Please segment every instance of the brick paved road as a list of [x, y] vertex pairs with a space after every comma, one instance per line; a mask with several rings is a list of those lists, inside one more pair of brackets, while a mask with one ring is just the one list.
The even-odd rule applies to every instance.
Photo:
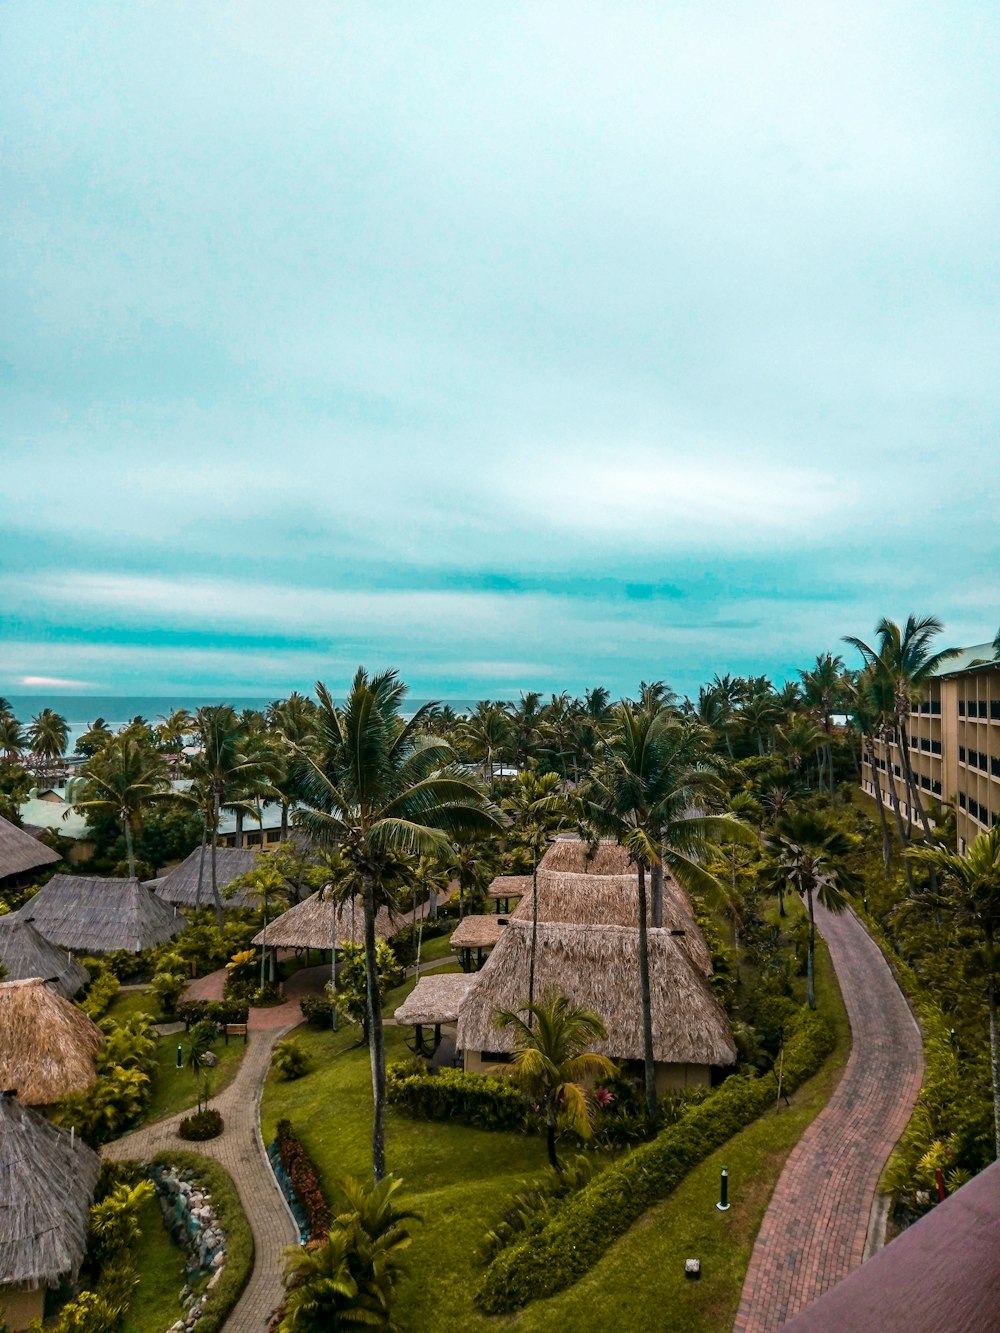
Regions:
[[851, 1024], [852, 1048], [847, 1067], [829, 1103], [806, 1131], [785, 1165], [757, 1238], [742, 1292], [734, 1333], [772, 1333], [862, 1261], [871, 1206], [884, 1163], [906, 1125], [921, 1085], [924, 1066], [920, 1031], [879, 950], [852, 912], [834, 915], [817, 905], [817, 925], [829, 948]]

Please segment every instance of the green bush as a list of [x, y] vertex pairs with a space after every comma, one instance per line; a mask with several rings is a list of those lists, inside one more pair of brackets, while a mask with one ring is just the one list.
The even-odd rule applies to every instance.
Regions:
[[[577, 1194], [540, 1233], [508, 1247], [491, 1262], [475, 1295], [476, 1304], [490, 1315], [515, 1311], [535, 1299], [551, 1296], [578, 1280], [641, 1215], [672, 1192], [693, 1167], [776, 1103], [777, 1081], [772, 1072], [759, 1079], [732, 1075], [716, 1092], [686, 1113], [678, 1122], [607, 1170]], [[786, 1044], [783, 1065], [783, 1087], [790, 1093], [816, 1072], [835, 1044], [833, 1030], [824, 1018], [806, 1009]]]
[[276, 1044], [272, 1054], [272, 1064], [278, 1071], [283, 1079], [290, 1081], [302, 1077], [309, 1071], [311, 1064], [309, 1057], [300, 1045], [296, 1041], [286, 1039]]
[[412, 1118], [430, 1120], [453, 1119], [478, 1128], [507, 1131], [524, 1129], [526, 1124], [526, 1104], [523, 1094], [514, 1084], [504, 1079], [445, 1068], [434, 1074], [414, 1074], [408, 1064], [391, 1064], [387, 1071], [387, 1099], [390, 1105]]
[[182, 1119], [178, 1127], [178, 1133], [181, 1138], [190, 1141], [202, 1141], [217, 1137], [223, 1130], [223, 1119], [221, 1113], [214, 1108], [205, 1107]]
[[103, 971], [93, 980], [84, 997], [79, 1003], [81, 1008], [94, 1020], [104, 1015], [120, 989], [121, 983], [112, 971]]
[[252, 1234], [233, 1182], [223, 1167], [211, 1159], [187, 1151], [172, 1151], [159, 1154], [153, 1161], [180, 1170], [211, 1195], [212, 1205], [226, 1238], [226, 1261], [216, 1285], [206, 1292], [202, 1312], [194, 1328], [194, 1333], [218, 1333], [248, 1282], [253, 1262], [254, 1251]]

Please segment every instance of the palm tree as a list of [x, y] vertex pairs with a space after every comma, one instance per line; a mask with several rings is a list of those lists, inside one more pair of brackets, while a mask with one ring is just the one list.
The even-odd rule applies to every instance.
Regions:
[[27, 739], [20, 724], [13, 715], [8, 712], [0, 712], [0, 749], [5, 760], [16, 758], [22, 753]]
[[548, 1158], [551, 1165], [558, 1173], [562, 1169], [556, 1153], [556, 1135], [560, 1118], [583, 1139], [591, 1134], [590, 1110], [583, 1084], [611, 1076], [614, 1070], [614, 1063], [607, 1057], [588, 1050], [589, 1044], [607, 1037], [604, 1023], [596, 1013], [576, 1005], [563, 993], [551, 990], [540, 1001], [525, 1005], [518, 1011], [501, 1009], [493, 1016], [497, 1028], [515, 1027], [512, 1058], [512, 1076], [545, 1110]]
[[[857, 677], [851, 689], [851, 717], [860, 734], [862, 748], [871, 772], [882, 835], [884, 870], [888, 877], [892, 862], [892, 842], [885, 810], [875, 742], [885, 735], [886, 725], [885, 712], [882, 703], [883, 691], [879, 680], [872, 669], [866, 667]], [[897, 798], [892, 803], [902, 844], [905, 845], [905, 833]], [[896, 796], [894, 784], [890, 773], [889, 784], [892, 796]], [[887, 744], [884, 751], [888, 754]]]
[[82, 798], [72, 802], [77, 810], [97, 810], [117, 818], [122, 828], [126, 842], [129, 876], [135, 878], [134, 831], [144, 807], [163, 799], [169, 792], [166, 763], [162, 755], [126, 734], [113, 736], [83, 766], [80, 772], [86, 783]]
[[[834, 791], [832, 752], [829, 739], [832, 728], [832, 715], [844, 693], [843, 659], [828, 652], [818, 656], [812, 669], [800, 672], [803, 684], [803, 696], [806, 704], [817, 717], [825, 734], [824, 757], [828, 767], [829, 791]], [[823, 763], [819, 770], [819, 790], [823, 789]]]
[[815, 937], [814, 901], [816, 897], [830, 911], [839, 912], [847, 906], [846, 894], [858, 887], [859, 881], [843, 860], [854, 846], [847, 835], [811, 813], [796, 811], [785, 815], [773, 836], [766, 840], [766, 847], [773, 860], [775, 873], [782, 878], [785, 884], [805, 898], [808, 912], [807, 1002], [810, 1009], [816, 1008], [814, 971]]
[[483, 765], [484, 771], [488, 768], [490, 778], [494, 778], [497, 761], [503, 756], [510, 738], [510, 719], [502, 704], [480, 701], [475, 707], [471, 715], [459, 724], [458, 731], [463, 750]]
[[567, 800], [559, 794], [560, 777], [554, 773], [540, 775], [531, 770], [523, 770], [518, 774], [512, 794], [501, 803], [501, 807], [511, 818], [515, 829], [525, 840], [532, 855], [532, 929], [529, 966], [529, 1027], [532, 1021], [530, 1007], [534, 1001], [534, 990], [538, 916], [537, 885], [538, 864], [548, 834], [563, 826], [568, 814]]
[[520, 768], [526, 766], [530, 758], [535, 756], [541, 720], [541, 694], [535, 690], [522, 693], [518, 703], [508, 703], [506, 710], [509, 720], [514, 765]]
[[422, 734], [424, 707], [404, 722], [399, 711], [407, 690], [393, 669], [370, 676], [359, 667], [343, 708], [338, 707], [324, 684], [318, 684], [318, 744], [315, 756], [300, 747], [297, 751], [307, 800], [295, 819], [321, 843], [337, 846], [361, 885], [364, 914], [366, 981], [374, 1107], [372, 1142], [373, 1172], [377, 1182], [384, 1174], [385, 1053], [380, 991], [376, 966], [375, 916], [386, 889], [385, 878], [394, 858], [447, 853], [451, 835], [488, 830], [500, 824], [502, 816], [490, 803], [480, 785], [453, 761], [453, 752], [443, 740]]
[[977, 934], [982, 948], [987, 981], [990, 1050], [996, 1156], [1000, 1160], [1000, 1040], [998, 1036], [996, 954], [997, 941], [1000, 936], [1000, 825], [994, 825], [991, 829], [978, 835], [968, 848], [964, 857], [939, 846], [916, 849], [912, 855], [935, 869], [940, 874], [940, 887], [931, 895], [923, 894], [912, 902], [919, 908], [931, 897], [936, 907], [951, 914], [957, 928]]
[[744, 825], [728, 817], [694, 813], [694, 803], [708, 792], [717, 793], [718, 781], [713, 773], [693, 762], [685, 726], [666, 710], [637, 709], [625, 702], [618, 708], [616, 728], [605, 747], [603, 761], [580, 797], [587, 819], [597, 831], [613, 835], [628, 851], [637, 868], [639, 952], [646, 1109], [651, 1123], [657, 1115], [648, 954], [646, 872], [661, 862], [685, 888], [709, 893], [716, 901], [726, 898], [722, 885], [697, 862], [714, 839], [755, 845], [757, 837]]
[[33, 753], [37, 755], [44, 761], [53, 763], [62, 758], [65, 752], [69, 731], [66, 719], [50, 708], [43, 708], [32, 720], [27, 730], [28, 739]]
[[463, 919], [470, 906], [480, 903], [482, 894], [497, 873], [500, 866], [500, 858], [495, 844], [483, 836], [479, 830], [472, 829], [455, 834], [447, 861], [447, 870], [458, 883], [459, 897], [459, 920]]

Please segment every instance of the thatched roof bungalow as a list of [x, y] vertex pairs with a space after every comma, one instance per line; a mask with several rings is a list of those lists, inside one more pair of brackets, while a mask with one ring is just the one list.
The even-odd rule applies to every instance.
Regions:
[[[616, 1060], [641, 1061], [642, 1039], [637, 927], [539, 922], [535, 995], [557, 988], [602, 1017], [608, 1036], [594, 1048]], [[711, 989], [669, 929], [649, 929], [648, 934], [654, 1052], [658, 1091], [711, 1081], [711, 1068], [735, 1063], [736, 1051], [727, 1018]], [[498, 1029], [492, 1020], [497, 1009], [522, 1006], [528, 993], [531, 922], [512, 918], [469, 992], [459, 1015], [458, 1044], [465, 1054], [466, 1070], [483, 1070], [506, 1059], [513, 1046], [513, 1031]]]
[[539, 863], [539, 870], [567, 873], [595, 875], [621, 875], [635, 872], [635, 868], [626, 850], [614, 840], [602, 839], [595, 843], [590, 843], [577, 837], [565, 835], [557, 837], [544, 854]]
[[89, 982], [89, 973], [67, 953], [48, 941], [31, 923], [30, 904], [20, 912], [0, 916], [0, 963], [6, 971], [5, 980], [21, 980], [38, 977], [48, 981], [58, 993], [69, 999]]
[[36, 838], [0, 816], [0, 886], [13, 886], [27, 880], [35, 873], [60, 861], [59, 855]]
[[0, 1094], [0, 1319], [15, 1333], [43, 1314], [44, 1290], [76, 1275], [85, 1251], [90, 1209], [100, 1168], [98, 1155], [79, 1140], [21, 1104], [20, 1099], [5, 1091]]
[[458, 924], [450, 938], [450, 947], [458, 952], [464, 970], [469, 971], [475, 966], [481, 967], [486, 957], [499, 940], [501, 932], [509, 919], [509, 915], [481, 915], [473, 914], [465, 917]]
[[[538, 920], [594, 925], [636, 926], [638, 918], [638, 886], [635, 874], [597, 875], [539, 870], [537, 888]], [[703, 936], [694, 919], [686, 893], [668, 873], [664, 875], [663, 928], [672, 931], [696, 967], [707, 977], [713, 972], [711, 958]], [[513, 918], [530, 921], [532, 916], [531, 894], [521, 900], [512, 914]], [[647, 896], [647, 925], [651, 925], [651, 904]]]
[[462, 973], [427, 974], [419, 979], [413, 990], [393, 1015], [397, 1025], [434, 1026], [457, 1022], [461, 1006], [475, 981], [475, 977]]
[[[155, 884], [147, 883], [162, 900], [180, 908], [194, 908], [199, 899], [198, 890], [199, 873], [202, 879], [200, 899], [201, 906], [207, 907], [213, 904], [211, 862], [212, 848], [205, 848], [203, 870], [201, 869], [202, 851], [200, 847], [193, 851], [178, 865], [157, 880]], [[217, 847], [215, 852], [216, 862], [216, 881], [224, 907], [237, 908], [253, 905], [253, 898], [245, 888], [239, 888], [230, 898], [225, 891], [234, 880], [256, 868], [259, 863], [259, 853], [252, 848]]]
[[186, 924], [184, 917], [136, 880], [60, 875], [53, 877], [22, 909], [45, 938], [61, 947], [83, 953], [102, 954], [120, 950], [138, 953], [166, 942], [181, 932]]
[[[322, 897], [316, 892], [277, 917], [253, 938], [253, 944], [270, 948], [329, 949], [336, 941], [336, 948], [346, 943], [364, 944], [364, 913], [361, 897], [341, 903], [331, 895]], [[382, 907], [376, 915], [375, 928], [377, 937], [388, 941], [397, 933], [401, 923], [392, 920], [387, 909]]]
[[531, 892], [532, 876], [528, 875], [518, 875], [498, 876], [493, 879], [487, 891], [487, 896], [493, 899], [498, 913], [505, 913], [509, 911], [511, 901], [518, 899]]
[[0, 982], [0, 1089], [16, 1091], [21, 1101], [28, 1105], [50, 1105], [67, 1094], [89, 1087], [96, 1077], [95, 1058], [103, 1039], [100, 1031], [83, 1010], [55, 992], [40, 978]]

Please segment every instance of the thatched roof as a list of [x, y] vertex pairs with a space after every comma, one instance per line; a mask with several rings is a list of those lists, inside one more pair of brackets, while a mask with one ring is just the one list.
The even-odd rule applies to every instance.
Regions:
[[47, 939], [61, 947], [84, 953], [100, 954], [120, 950], [136, 953], [164, 943], [179, 933], [186, 925], [185, 919], [135, 879], [88, 877], [58, 874], [20, 909]]
[[[593, 1048], [616, 1059], [642, 1059], [642, 1039], [637, 927], [538, 923], [535, 994], [541, 996], [551, 987], [565, 991], [575, 1003], [595, 1011], [605, 1023], [608, 1038]], [[657, 1062], [724, 1066], [735, 1062], [736, 1051], [725, 1014], [707, 983], [667, 929], [648, 930], [654, 1055]], [[496, 1009], [522, 1006], [528, 993], [531, 922], [512, 918], [470, 989], [459, 1017], [458, 1044], [463, 1050], [512, 1050], [514, 1032], [493, 1026]]]
[[463, 918], [451, 936], [450, 944], [453, 949], [466, 948], [489, 948], [496, 944], [504, 927], [501, 923], [505, 923], [510, 919], [510, 915], [477, 915], [473, 914]]
[[[217, 847], [215, 851], [217, 884], [224, 906], [235, 908], [246, 906], [254, 901], [245, 888], [238, 889], [232, 897], [227, 897], [225, 890], [235, 879], [257, 868], [259, 854], [254, 848], [229, 848]], [[155, 891], [158, 897], [169, 903], [182, 907], [195, 907], [198, 895], [199, 866], [203, 852], [200, 847], [190, 853], [186, 859], [156, 882]], [[201, 906], [213, 904], [211, 866], [212, 849], [206, 847], [204, 854], [204, 868], [202, 880]]]
[[475, 980], [475, 976], [463, 973], [427, 974], [418, 980], [415, 988], [393, 1015], [398, 1025], [433, 1025], [456, 1022], [462, 1004]]
[[55, 990], [68, 999], [89, 982], [89, 973], [68, 954], [51, 943], [30, 923], [30, 904], [20, 912], [0, 916], [0, 962], [6, 970], [6, 980], [21, 980], [38, 976], [52, 982]]
[[60, 861], [59, 855], [30, 834], [0, 816], [0, 881], [28, 874]]
[[520, 897], [531, 891], [532, 875], [515, 875], [513, 876], [498, 876], [493, 879], [487, 891], [487, 896], [495, 898], [509, 898]]
[[[270, 922], [252, 941], [256, 946], [266, 943], [268, 947], [329, 949], [335, 939], [338, 946], [350, 942], [364, 944], [364, 916], [362, 900], [359, 896], [341, 904], [331, 895], [321, 898], [318, 891]], [[376, 916], [375, 926], [377, 938], [389, 940], [398, 932], [399, 924], [391, 920], [387, 909], [381, 908]]]
[[100, 1168], [98, 1155], [81, 1141], [21, 1104], [19, 1098], [0, 1094], [0, 1287], [16, 1284], [23, 1287], [56, 1286], [62, 1277], [75, 1275], [85, 1252], [90, 1209]]
[[548, 871], [596, 875], [621, 875], [634, 871], [628, 852], [614, 840], [602, 839], [595, 845], [575, 837], [561, 836], [556, 839], [548, 849], [539, 863], [539, 868]]
[[[582, 924], [632, 926], [638, 921], [638, 886], [635, 874], [609, 875], [578, 874], [539, 870], [537, 890], [539, 920]], [[706, 977], [712, 973], [711, 958], [703, 936], [694, 919], [686, 893], [669, 874], [664, 874], [663, 929], [685, 932], [677, 938], [694, 964]], [[522, 920], [531, 920], [532, 904], [530, 894], [521, 900], [511, 915]], [[647, 880], [647, 925], [651, 925], [651, 886]]]
[[20, 1099], [27, 1105], [49, 1105], [68, 1093], [87, 1088], [96, 1078], [94, 1059], [103, 1039], [99, 1029], [81, 1009], [53, 991], [39, 978], [0, 982], [0, 1089], [16, 1090]]

